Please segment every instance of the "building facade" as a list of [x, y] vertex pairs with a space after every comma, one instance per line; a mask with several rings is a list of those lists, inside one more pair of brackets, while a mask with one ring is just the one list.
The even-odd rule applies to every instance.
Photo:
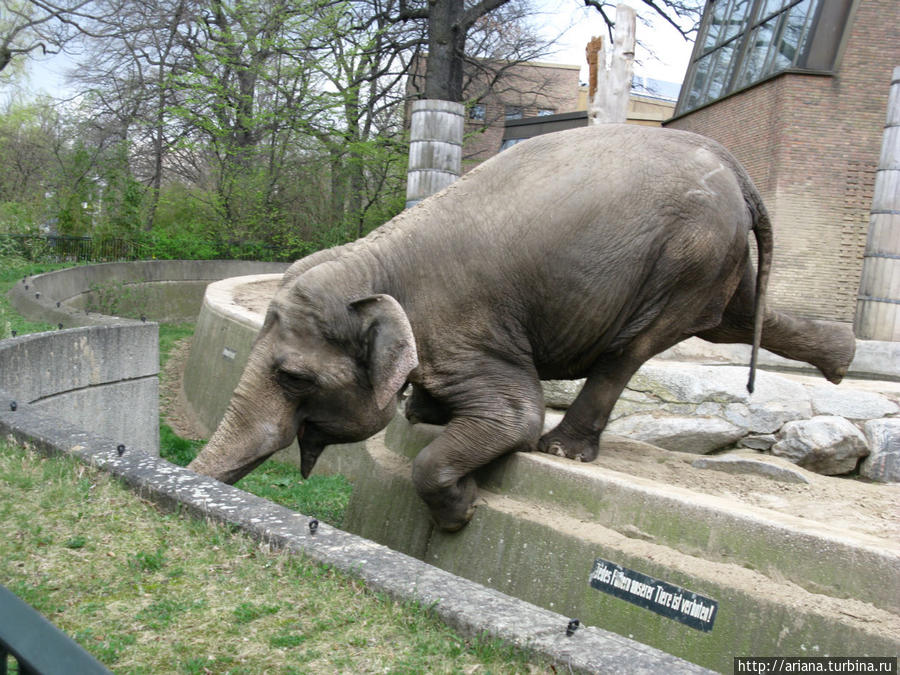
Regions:
[[[587, 87], [580, 84], [579, 77], [581, 66], [535, 62], [508, 63], [502, 62], [484, 62], [484, 68], [476, 72], [468, 68], [464, 94], [470, 102], [466, 108], [463, 154], [463, 167], [464, 172], [495, 155], [513, 142], [542, 133], [586, 125], [588, 101]], [[659, 126], [673, 114], [678, 88], [677, 84], [635, 77], [628, 106], [627, 123]], [[416, 98], [424, 89], [424, 63], [417, 62], [407, 82], [408, 99]]]
[[723, 143], [747, 169], [762, 194], [774, 222], [776, 251], [769, 297], [773, 306], [808, 317], [853, 322], [892, 71], [900, 62], [900, 2], [896, 0], [709, 0], [674, 117], [665, 126], [697, 132]]

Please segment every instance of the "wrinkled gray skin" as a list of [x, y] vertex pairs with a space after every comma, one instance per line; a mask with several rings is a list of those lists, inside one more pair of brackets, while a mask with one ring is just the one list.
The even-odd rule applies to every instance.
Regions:
[[[619, 395], [634, 372], [649, 358], [693, 334], [714, 342], [754, 342], [755, 316], [766, 350], [814, 364], [833, 383], [841, 380], [854, 353], [854, 334], [843, 324], [804, 320], [763, 308], [773, 240], [764, 206], [742, 167], [717, 143], [689, 133], [633, 126], [596, 126], [538, 137], [504, 152], [358, 242], [318, 253], [293, 264], [275, 295], [227, 413], [207, 446], [190, 467], [231, 484], [298, 436], [304, 477], [309, 474], [325, 444], [363, 440], [383, 428], [396, 412], [397, 395], [407, 381], [414, 386], [406, 414], [413, 420], [447, 425], [413, 462], [413, 482], [439, 526], [451, 531], [461, 527], [472, 517], [476, 488], [471, 472], [509, 451], [535, 449], [588, 462], [596, 457], [600, 434]], [[544, 408], [540, 379], [582, 378], [588, 381], [558, 427], [541, 437]], [[758, 245], [759, 293], [749, 257], [748, 234], [753, 231]]]

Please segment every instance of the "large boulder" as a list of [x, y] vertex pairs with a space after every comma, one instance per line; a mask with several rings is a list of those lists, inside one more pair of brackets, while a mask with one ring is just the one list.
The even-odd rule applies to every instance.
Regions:
[[898, 405], [883, 395], [873, 392], [853, 389], [828, 384], [820, 386], [807, 386], [813, 410], [816, 415], [829, 415], [838, 416], [853, 420], [870, 420], [896, 414], [900, 409]]
[[900, 482], [900, 418], [872, 420], [866, 423], [864, 429], [866, 438], [869, 444], [870, 454], [860, 465], [860, 474], [875, 481], [884, 482]]
[[860, 458], [869, 454], [869, 448], [865, 438], [856, 426], [844, 418], [835, 416], [816, 416], [811, 419], [788, 422], [781, 431], [781, 439], [770, 448], [773, 455], [783, 457], [806, 469], [827, 475], [845, 474], [855, 469]]
[[609, 432], [645, 442], [670, 450], [689, 453], [704, 454], [732, 445], [745, 434], [745, 430], [730, 423], [721, 417], [686, 416], [652, 413], [641, 413], [618, 418], [606, 426]]

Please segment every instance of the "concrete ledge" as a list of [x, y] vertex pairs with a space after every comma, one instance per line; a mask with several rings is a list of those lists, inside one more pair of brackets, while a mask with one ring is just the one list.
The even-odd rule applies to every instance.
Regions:
[[[552, 610], [563, 612], [719, 671], [730, 672], [733, 655], [838, 655], [852, 644], [856, 653], [893, 654], [900, 650], [900, 549], [895, 541], [841, 531], [816, 522], [622, 474], [535, 453], [514, 453], [477, 472], [481, 498], [472, 522], [456, 534], [433, 530], [427, 511], [411, 484], [411, 459], [441, 428], [409, 424], [400, 416], [362, 449], [337, 446], [327, 449], [320, 462], [337, 453], [345, 463], [356, 462], [353, 497], [345, 519], [347, 529], [465, 577]], [[595, 558], [602, 558], [719, 601], [714, 629], [704, 633], [595, 590], [587, 583]], [[624, 439], [603, 442], [641, 445]]]
[[192, 321], [197, 314], [207, 285], [212, 281], [250, 274], [283, 272], [289, 264], [246, 261], [180, 261], [159, 260], [153, 261], [110, 263], [72, 267], [23, 279], [8, 292], [11, 305], [29, 319], [54, 324], [62, 323], [64, 327], [117, 323], [121, 323], [124, 319], [84, 311], [93, 286], [119, 284], [130, 289], [141, 288], [140, 294], [130, 304], [126, 303], [122, 306], [136, 317], [142, 312], [153, 321]]
[[[464, 579], [386, 547], [322, 524], [315, 535], [310, 533], [306, 516], [174, 465], [130, 447], [120, 456], [114, 442], [84, 431], [25, 405], [12, 412], [5, 404], [0, 407], [0, 434], [34, 446], [45, 454], [67, 454], [125, 480], [139, 494], [169, 508], [183, 507], [192, 514], [235, 525], [250, 535], [335, 568], [362, 580], [371, 588], [397, 599], [429, 607], [444, 621], [466, 635], [496, 637], [532, 651], [539, 656], [575, 673], [704, 673], [705, 669], [611, 632], [595, 627], [583, 627], [570, 636], [565, 635], [569, 618]], [[0, 401], [9, 401], [10, 393], [0, 390]]]
[[7, 411], [15, 400], [17, 408], [28, 407], [80, 425], [89, 424], [94, 433], [155, 454], [159, 453], [158, 378], [159, 365], [158, 327], [155, 323], [87, 327], [29, 335], [0, 341], [0, 389], [9, 392], [9, 399], [2, 404]]

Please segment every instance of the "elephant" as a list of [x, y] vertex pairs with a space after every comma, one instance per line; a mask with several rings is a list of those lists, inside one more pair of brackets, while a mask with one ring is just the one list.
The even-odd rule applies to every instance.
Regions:
[[[410, 420], [446, 426], [413, 460], [412, 481], [437, 526], [449, 531], [461, 529], [472, 517], [478, 490], [472, 472], [507, 452], [536, 450], [586, 462], [596, 459], [600, 435], [624, 386], [646, 360], [692, 335], [714, 342], [741, 342], [753, 345], [748, 386], [752, 392], [758, 347], [815, 365], [830, 382], [840, 382], [855, 352], [855, 336], [846, 324], [800, 318], [766, 308], [765, 297], [773, 250], [773, 229], [759, 193], [738, 161], [715, 141], [688, 132], [628, 125], [598, 125], [543, 135], [515, 145], [357, 241], [313, 254], [290, 266], [273, 297], [227, 411], [210, 440], [188, 468], [231, 484], [297, 437], [303, 477], [308, 477], [325, 445], [365, 440], [385, 427], [398, 411], [398, 395], [412, 385], [405, 413]], [[544, 410], [541, 380], [587, 378], [584, 386], [557, 427], [542, 435]], [[750, 232], [756, 240], [757, 266], [751, 265]]]

